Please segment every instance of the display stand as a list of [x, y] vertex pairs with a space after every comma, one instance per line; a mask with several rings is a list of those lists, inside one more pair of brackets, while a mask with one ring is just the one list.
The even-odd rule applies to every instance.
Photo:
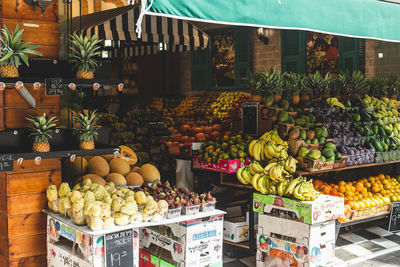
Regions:
[[[62, 260], [66, 261], [73, 266], [106, 266], [107, 257], [111, 257], [106, 245], [107, 237], [114, 233], [124, 233], [124, 237], [129, 236], [128, 241], [132, 243], [133, 253], [124, 252], [124, 249], [120, 249], [121, 252], [119, 256], [133, 257], [132, 262], [134, 266], [139, 266], [139, 232], [146, 233], [159, 237], [153, 240], [147, 239], [147, 246], [151, 243], [167, 247], [166, 243], [159, 240], [169, 240], [171, 244], [181, 244], [182, 249], [188, 244], [178, 240], [174, 240], [158, 233], [155, 227], [168, 225], [175, 235], [184, 234], [188, 240], [190, 236], [190, 232], [184, 230], [187, 229], [194, 230], [194, 234], [198, 241], [204, 242], [204, 239], [211, 238], [213, 242], [221, 243], [222, 247], [222, 231], [223, 215], [225, 212], [218, 210], [203, 212], [193, 215], [184, 215], [176, 218], [168, 219], [164, 219], [158, 222], [146, 222], [121, 226], [114, 226], [110, 228], [96, 231], [92, 231], [88, 226], [79, 226], [74, 223], [73, 220], [47, 210], [42, 210], [47, 216], [47, 240], [48, 242], [47, 255], [49, 266], [56, 266]], [[215, 251], [211, 260], [222, 263], [222, 248]], [[186, 254], [181, 255], [182, 263], [186, 258]], [[189, 265], [181, 264], [178, 266], [193, 266]], [[195, 252], [200, 250], [189, 248]], [[87, 237], [88, 239], [87, 243], [83, 243]], [[203, 233], [209, 233], [206, 237]], [[123, 266], [125, 265], [115, 265], [112, 266]], [[173, 249], [177, 246], [172, 245]], [[205, 217], [206, 221], [202, 222]], [[199, 234], [203, 234], [202, 238]]]

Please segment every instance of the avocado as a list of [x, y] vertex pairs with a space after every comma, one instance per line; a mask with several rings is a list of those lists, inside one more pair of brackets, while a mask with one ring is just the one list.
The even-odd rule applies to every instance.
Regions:
[[329, 148], [333, 151], [335, 152], [336, 150], [336, 145], [334, 143], [330, 142], [329, 142], [325, 144], [325, 148]]
[[315, 135], [318, 139], [319, 138], [323, 136], [322, 134], [323, 132], [322, 128], [318, 127], [316, 128], [315, 129]]
[[326, 157], [327, 159], [330, 158], [335, 157], [335, 154], [333, 150], [329, 148], [324, 148], [322, 152], [322, 155]]
[[325, 142], [325, 138], [324, 137], [320, 137], [318, 140], [319, 145], [320, 144], [324, 144]]
[[305, 142], [307, 144], [311, 144], [312, 143], [310, 139], [306, 139]]
[[327, 138], [328, 136], [328, 131], [326, 127], [324, 126], [321, 127], [322, 131], [322, 137]]
[[321, 156], [320, 159], [322, 162], [326, 162], [326, 158], [323, 156]]

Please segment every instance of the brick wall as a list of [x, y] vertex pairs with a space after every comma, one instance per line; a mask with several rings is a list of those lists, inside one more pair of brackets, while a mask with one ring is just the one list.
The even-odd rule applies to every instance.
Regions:
[[[381, 41], [376, 41], [375, 52], [375, 76], [379, 77], [383, 76], [387, 76], [391, 74], [395, 74], [400, 75], [400, 43], [385, 42]], [[383, 58], [378, 58], [379, 53], [383, 53]]]
[[376, 41], [374, 40], [370, 40], [366, 39], [365, 42], [365, 73], [367, 77], [372, 78], [375, 76], [375, 49]]
[[276, 30], [270, 29], [269, 32], [270, 37], [269, 38], [269, 43], [266, 45], [258, 39], [257, 34], [257, 29], [253, 29], [251, 34], [252, 40], [252, 46], [251, 63], [252, 71], [255, 72], [264, 71], [269, 69], [274, 66], [277, 70], [281, 70], [281, 37], [280, 30]]

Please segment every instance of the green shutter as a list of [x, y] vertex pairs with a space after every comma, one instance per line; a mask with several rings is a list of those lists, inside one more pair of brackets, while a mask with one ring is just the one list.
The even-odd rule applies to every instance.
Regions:
[[282, 60], [281, 62], [282, 66], [282, 72], [286, 72], [305, 73], [306, 67], [306, 34], [304, 31], [290, 30], [281, 30], [281, 50], [282, 56], [281, 54]]
[[348, 70], [351, 71], [358, 70], [359, 68], [359, 40], [354, 38], [343, 37], [339, 37], [339, 64], [340, 70], [344, 71]]
[[208, 49], [204, 50], [191, 51], [191, 90], [208, 90], [210, 86], [210, 74], [209, 70], [210, 66], [210, 59], [209, 50]]
[[248, 88], [248, 82], [247, 78], [250, 71], [250, 28], [246, 27], [247, 28], [239, 28], [236, 32], [235, 40], [236, 66], [236, 88], [241, 89]]

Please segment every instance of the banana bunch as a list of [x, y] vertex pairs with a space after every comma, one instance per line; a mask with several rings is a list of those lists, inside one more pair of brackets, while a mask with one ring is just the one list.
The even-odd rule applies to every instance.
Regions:
[[289, 156], [285, 159], [283, 159], [279, 160], [275, 158], [271, 159], [268, 164], [263, 170], [264, 174], [268, 175], [272, 181], [277, 182], [275, 183], [280, 183], [285, 181], [285, 177], [290, 175], [294, 173], [296, 169], [297, 160], [292, 157], [293, 156]]
[[269, 159], [278, 158], [287, 159], [288, 157], [288, 152], [287, 154], [288, 148], [289, 147], [282, 145], [278, 145], [274, 143], [270, 142], [269, 142], [265, 144], [264, 149], [264, 153], [266, 158]]
[[312, 180], [306, 181], [306, 179], [301, 176], [300, 176], [295, 179], [287, 180], [286, 180], [280, 183], [277, 187], [277, 192], [279, 196], [284, 197], [289, 197], [297, 199], [301, 201], [312, 201], [316, 199], [319, 194], [314, 188], [313, 185]]
[[258, 139], [261, 140], [262, 140], [266, 142], [271, 142], [279, 145], [288, 146], [288, 145], [287, 141], [283, 141], [280, 137], [277, 130], [272, 130], [270, 131], [265, 133]]
[[345, 107], [337, 98], [333, 97], [331, 98], [329, 98], [326, 100], [329, 105], [333, 107], [335, 106], [344, 109]]
[[277, 130], [273, 130], [263, 134], [260, 138], [252, 141], [249, 145], [249, 153], [254, 159], [258, 161], [275, 158], [280, 158], [287, 159], [288, 155], [287, 150], [288, 150], [288, 146], [287, 142], [282, 140], [279, 136]]
[[265, 160], [265, 152], [264, 154], [265, 141], [256, 139], [257, 140], [253, 140], [249, 145], [249, 153], [256, 161]]

